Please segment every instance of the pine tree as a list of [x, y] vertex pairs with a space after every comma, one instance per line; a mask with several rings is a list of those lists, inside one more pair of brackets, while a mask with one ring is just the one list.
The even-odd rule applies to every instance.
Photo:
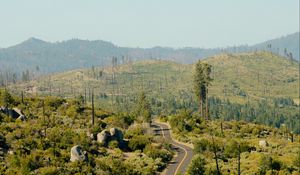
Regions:
[[203, 104], [206, 104], [206, 118], [208, 118], [208, 95], [207, 97], [208, 92], [208, 88], [212, 80], [210, 76], [211, 72], [211, 65], [207, 64], [208, 63], [203, 63], [199, 60], [196, 64], [195, 66], [194, 81], [194, 88], [195, 94], [198, 98], [199, 102], [199, 111], [201, 116], [205, 115], [204, 114], [203, 109]]
[[152, 111], [151, 106], [149, 102], [146, 98], [146, 96], [144, 92], [142, 92], [139, 98], [136, 111], [136, 115], [137, 115], [139, 121], [144, 122], [151, 123], [151, 115]]
[[11, 107], [11, 106], [14, 102], [14, 100], [10, 93], [9, 93], [6, 89], [1, 97], [2, 97], [0, 100], [1, 100], [1, 104], [3, 104], [5, 108], [7, 108]]

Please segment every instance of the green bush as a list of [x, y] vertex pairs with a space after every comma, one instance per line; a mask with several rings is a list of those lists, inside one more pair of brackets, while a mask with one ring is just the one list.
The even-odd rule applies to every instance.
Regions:
[[41, 153], [41, 152], [34, 151], [36, 152], [32, 152], [31, 154], [24, 157], [21, 157], [20, 162], [21, 170], [22, 174], [28, 174], [33, 171], [43, 166], [43, 157]]
[[166, 163], [172, 159], [172, 153], [165, 149], [159, 149], [154, 147], [150, 145], [147, 145], [144, 150], [143, 152], [148, 156], [154, 159], [161, 158], [164, 163]]
[[109, 142], [108, 147], [111, 149], [119, 148], [119, 142], [117, 140], [113, 140]]
[[56, 167], [50, 166], [52, 167], [43, 167], [38, 169], [39, 174], [44, 175], [56, 175], [60, 172], [59, 171]]
[[204, 175], [205, 173], [205, 167], [206, 163], [205, 159], [201, 156], [202, 155], [196, 154], [193, 158], [191, 163], [188, 168], [187, 173], [189, 175]]
[[129, 127], [129, 129], [127, 130], [125, 134], [125, 138], [131, 139], [133, 137], [139, 135], [143, 135], [143, 129], [141, 125], [136, 125]]
[[52, 108], [56, 109], [64, 103], [66, 102], [66, 100], [62, 98], [56, 97], [46, 97], [44, 102], [46, 107], [47, 106], [48, 106]]
[[296, 155], [293, 161], [293, 164], [298, 170], [300, 173], [300, 149], [298, 149], [298, 152], [297, 150]]
[[237, 157], [239, 151], [241, 153], [244, 152], [249, 151], [250, 147], [246, 142], [239, 142], [235, 140], [231, 140], [226, 143], [224, 153], [226, 157], [230, 158]]
[[259, 173], [262, 174], [267, 174], [265, 173], [269, 170], [275, 170], [279, 171], [282, 167], [282, 162], [279, 162], [281, 161], [275, 159], [268, 155], [262, 155], [262, 156], [259, 163], [260, 167], [259, 165]]
[[129, 141], [128, 145], [130, 149], [134, 151], [137, 150], [143, 150], [146, 146], [147, 145], [151, 143], [151, 140], [149, 136], [145, 135], [139, 135], [132, 137]]
[[209, 151], [212, 146], [212, 143], [208, 140], [204, 138], [203, 138], [199, 140], [197, 140], [194, 144], [194, 152], [197, 153], [202, 153], [206, 151]]

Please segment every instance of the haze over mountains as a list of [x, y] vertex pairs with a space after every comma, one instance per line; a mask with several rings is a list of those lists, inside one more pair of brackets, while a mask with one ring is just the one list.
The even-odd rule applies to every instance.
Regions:
[[6, 48], [0, 48], [0, 72], [8, 71], [20, 73], [26, 70], [34, 70], [38, 68], [39, 71], [43, 73], [59, 72], [72, 69], [85, 67], [110, 65], [112, 61], [112, 57], [117, 57], [119, 63], [136, 60], [155, 59], [172, 60], [181, 63], [193, 63], [199, 59], [215, 55], [224, 52], [232, 53], [249, 52], [264, 50], [273, 51], [271, 52], [285, 56], [291, 53], [294, 59], [299, 60], [299, 32], [251, 46], [246, 45], [223, 48], [213, 48], [209, 49], [201, 48], [180, 48], [176, 49], [167, 47], [139, 48], [120, 47], [112, 43], [100, 40], [91, 41], [87, 40], [73, 39], [66, 41], [53, 43], [34, 38], [31, 38], [17, 45]]

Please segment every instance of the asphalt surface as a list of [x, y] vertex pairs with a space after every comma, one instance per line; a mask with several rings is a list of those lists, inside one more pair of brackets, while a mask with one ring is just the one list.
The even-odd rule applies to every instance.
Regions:
[[191, 161], [193, 156], [193, 149], [185, 145], [181, 144], [177, 142], [172, 139], [169, 127], [165, 124], [154, 122], [153, 121], [151, 126], [155, 129], [156, 133], [156, 134], [161, 135], [172, 144], [172, 148], [176, 151], [176, 155], [173, 159], [168, 165], [166, 169], [163, 173], [165, 174], [163, 175], [174, 175], [179, 174], [179, 173], [183, 175], [186, 173], [188, 166]]

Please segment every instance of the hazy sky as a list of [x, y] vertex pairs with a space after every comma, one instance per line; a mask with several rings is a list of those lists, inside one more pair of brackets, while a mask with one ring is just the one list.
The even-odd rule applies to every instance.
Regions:
[[0, 0], [0, 47], [7, 47], [18, 43], [31, 37], [35, 37], [48, 41], [60, 41], [74, 38], [94, 40], [105, 40], [110, 41], [120, 46], [143, 47], [163, 46], [180, 47], [190, 46], [195, 47], [220, 47], [232, 45], [247, 44], [252, 44], [299, 31], [299, 0], [46, 0]]

